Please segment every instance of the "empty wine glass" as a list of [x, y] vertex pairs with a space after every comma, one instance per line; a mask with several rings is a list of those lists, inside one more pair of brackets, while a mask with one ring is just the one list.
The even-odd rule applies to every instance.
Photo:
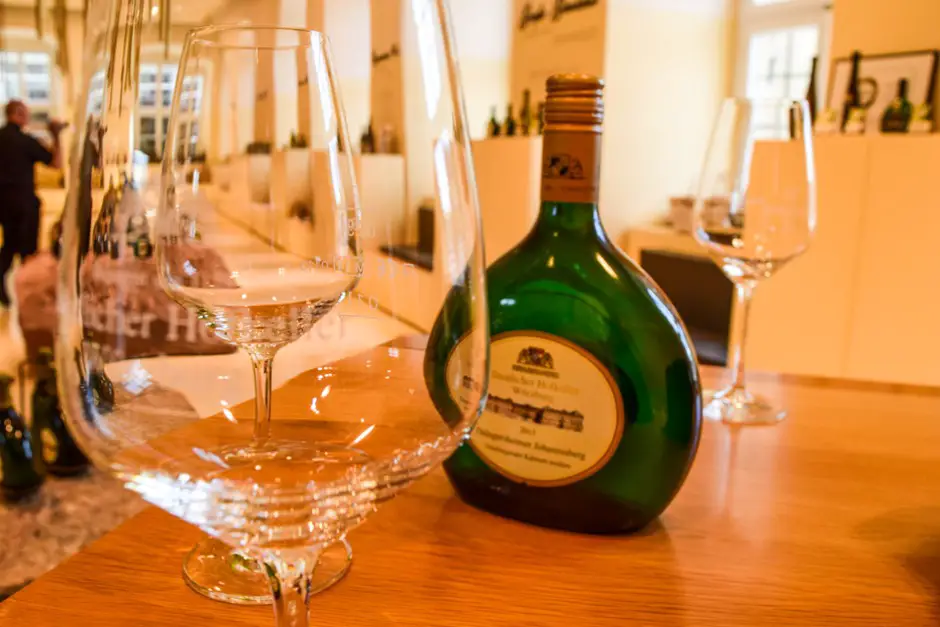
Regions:
[[[408, 107], [397, 130], [408, 154], [384, 155], [377, 163], [353, 156], [327, 42], [319, 33], [291, 29], [241, 26], [201, 28], [188, 34], [180, 66], [164, 160], [161, 207], [144, 221], [127, 219], [140, 207], [137, 179], [119, 151], [127, 137], [102, 142], [106, 162], [126, 174], [127, 182], [106, 204], [109, 229], [92, 229], [110, 244], [85, 257], [81, 253], [80, 206], [70, 194], [59, 294], [61, 315], [57, 351], [67, 417], [77, 440], [89, 456], [151, 502], [238, 551], [235, 565], [220, 551], [218, 561], [252, 572], [251, 560], [263, 565], [279, 627], [308, 625], [308, 608], [318, 561], [379, 506], [438, 465], [461, 444], [476, 420], [486, 393], [488, 329], [479, 218], [464, 114], [444, 0], [417, 0], [404, 13], [414, 40], [401, 42], [408, 88], [402, 96], [421, 105]], [[116, 128], [120, 74], [104, 69], [104, 108], [84, 107], [82, 118], [101, 116], [103, 128]], [[423, 258], [408, 240], [417, 207], [434, 215], [433, 255]], [[437, 333], [464, 340], [445, 356], [423, 337], [434, 321]], [[210, 146], [229, 160], [206, 164], [201, 156]], [[212, 100], [202, 95], [200, 81], [217, 83]], [[83, 172], [74, 171], [71, 186], [84, 190]], [[156, 255], [149, 257], [144, 237], [156, 237]]]
[[[198, 313], [217, 336], [249, 353], [254, 372], [255, 409], [252, 437], [226, 455], [240, 457], [243, 463], [275, 455], [283, 443], [270, 441], [272, 376], [275, 355], [285, 346], [301, 338], [348, 294], [360, 277], [362, 261], [356, 226], [358, 218], [350, 156], [336, 150], [344, 132], [337, 97], [331, 88], [330, 58], [323, 39], [307, 32], [263, 27], [208, 28], [195, 33], [180, 63], [165, 154], [165, 191], [170, 194], [167, 210], [162, 212], [158, 230], [165, 237], [158, 251], [158, 266], [164, 289], [179, 303]], [[253, 126], [246, 138], [251, 153], [240, 166], [240, 185], [229, 196], [211, 195], [185, 183], [196, 178], [193, 163], [203, 150], [205, 133], [198, 128], [207, 83], [213, 75], [233, 84], [218, 94], [228, 99], [228, 111], [253, 111]], [[267, 578], [259, 565], [212, 536], [198, 543], [184, 560], [183, 575], [190, 588], [217, 600], [241, 604], [264, 604], [272, 602]], [[335, 199], [329, 215], [335, 224], [320, 224], [320, 237], [289, 248], [278, 228], [290, 224], [279, 216], [277, 199], [292, 193], [299, 198], [314, 200], [307, 172], [297, 172], [297, 162], [309, 170], [311, 155], [325, 159], [322, 181], [342, 185], [344, 195]], [[350, 567], [352, 553], [345, 539], [321, 553], [313, 588], [316, 592], [338, 581]], [[277, 152], [273, 143], [278, 126], [290, 129], [295, 144], [299, 127], [313, 134], [314, 145], [298, 154], [293, 150]], [[311, 86], [300, 81], [300, 76], [322, 78]], [[306, 177], [300, 182], [288, 180], [290, 173]]]
[[785, 418], [786, 412], [747, 390], [745, 376], [745, 351], [751, 300], [759, 283], [773, 276], [808, 248], [816, 227], [816, 194], [814, 152], [808, 105], [805, 101], [732, 99], [725, 100], [712, 135], [696, 202], [694, 236], [735, 285], [737, 305], [731, 349], [733, 380], [729, 386], [706, 399], [705, 415], [710, 419], [739, 424], [773, 424]]

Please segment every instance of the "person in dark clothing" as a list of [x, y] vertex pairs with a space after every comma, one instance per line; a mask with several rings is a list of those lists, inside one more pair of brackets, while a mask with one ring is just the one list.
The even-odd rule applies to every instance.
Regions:
[[16, 256], [24, 260], [37, 251], [40, 223], [40, 202], [35, 189], [35, 163], [41, 163], [56, 168], [61, 168], [60, 134], [66, 125], [54, 120], [50, 121], [48, 129], [53, 139], [53, 145], [48, 148], [22, 130], [30, 121], [29, 109], [20, 101], [12, 100], [5, 106], [6, 125], [0, 128], [0, 225], [3, 231], [3, 243], [0, 249], [0, 305], [9, 306], [10, 301], [6, 289], [6, 276]]

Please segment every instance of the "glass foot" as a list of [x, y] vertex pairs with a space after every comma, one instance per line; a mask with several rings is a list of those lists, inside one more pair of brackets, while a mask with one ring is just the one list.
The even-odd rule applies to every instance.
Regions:
[[737, 425], [771, 425], [779, 423], [786, 418], [786, 411], [775, 407], [762, 397], [753, 395], [745, 389], [732, 387], [706, 396], [706, 404], [703, 412], [706, 419]]
[[[220, 541], [209, 536], [198, 543], [183, 560], [183, 579], [192, 590], [211, 599], [237, 605], [266, 605], [272, 603], [268, 579], [258, 567], [257, 562], [242, 556]], [[342, 579], [349, 570], [352, 560], [352, 548], [345, 539], [328, 548], [321, 556], [313, 581], [312, 592], [317, 593], [324, 591]]]

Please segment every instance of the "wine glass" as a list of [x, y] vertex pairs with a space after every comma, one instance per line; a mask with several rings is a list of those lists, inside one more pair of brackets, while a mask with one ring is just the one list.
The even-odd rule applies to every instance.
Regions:
[[805, 101], [730, 98], [722, 105], [712, 136], [696, 201], [694, 236], [735, 286], [737, 306], [731, 346], [733, 381], [727, 388], [713, 394], [707, 401], [705, 412], [707, 418], [735, 424], [774, 424], [785, 418], [787, 412], [747, 389], [745, 377], [745, 352], [750, 306], [754, 292], [759, 283], [771, 277], [808, 249], [816, 227], [816, 193], [814, 151], [808, 105]]
[[[248, 461], [276, 454], [280, 443], [270, 442], [271, 396], [274, 358], [282, 348], [304, 336], [314, 324], [346, 297], [360, 277], [362, 263], [360, 246], [354, 229], [357, 207], [349, 159], [329, 143], [343, 137], [340, 105], [325, 83], [301, 84], [300, 77], [330, 77], [329, 55], [322, 38], [290, 29], [217, 27], [200, 30], [180, 62], [165, 153], [164, 188], [171, 198], [158, 226], [166, 244], [158, 248], [158, 264], [163, 287], [180, 304], [199, 313], [220, 338], [247, 351], [253, 367], [255, 400], [253, 433], [244, 446], [227, 452]], [[198, 120], [211, 76], [233, 83], [217, 95], [228, 98], [229, 111], [253, 111], [253, 126], [245, 137], [249, 153], [235, 174], [246, 184], [225, 195], [201, 192], [184, 184], [203, 172], [192, 167], [206, 143]], [[212, 536], [200, 541], [183, 561], [183, 577], [192, 589], [211, 598], [229, 603], [259, 605], [273, 602], [262, 566]], [[330, 215], [338, 224], [321, 226], [321, 236], [292, 245], [281, 231], [295, 226], [280, 212], [286, 200], [311, 204], [317, 194], [310, 182], [311, 156], [327, 159], [321, 182], [343, 185], [346, 207], [335, 200]], [[344, 539], [321, 553], [312, 588], [317, 592], [340, 580], [352, 562], [351, 546]], [[300, 151], [293, 148], [299, 128], [316, 134], [319, 144]], [[221, 263], [229, 275], [199, 285], [193, 267], [208, 276]], [[291, 130], [286, 150], [273, 144], [278, 127]], [[219, 259], [203, 259], [207, 252]], [[332, 115], [332, 124], [320, 119]]]
[[[156, 255], [147, 257], [139, 219], [132, 234], [124, 215], [138, 207], [137, 181], [121, 153], [128, 131], [102, 143], [106, 161], [128, 174], [110, 221], [113, 237], [107, 254], [80, 255], [79, 204], [69, 195], [59, 295], [61, 315], [57, 351], [65, 407], [71, 429], [90, 458], [148, 500], [263, 566], [279, 626], [307, 626], [313, 581], [322, 555], [384, 502], [439, 465], [465, 440], [481, 409], [486, 391], [489, 340], [480, 224], [466, 126], [445, 2], [421, 0], [408, 4], [402, 57], [407, 59], [402, 99], [422, 105], [403, 108], [398, 134], [407, 154], [353, 157], [327, 40], [316, 32], [280, 28], [237, 26], [199, 28], [188, 35], [180, 64], [163, 167], [161, 207], [147, 222], [156, 242]], [[120, 72], [106, 69], [102, 111], [86, 105], [80, 116], [99, 116], [111, 133], [120, 128]], [[434, 215], [433, 254], [409, 242], [420, 206]], [[200, 80], [217, 84], [211, 99], [200, 90]], [[73, 171], [71, 185], [82, 190], [81, 172]], [[122, 67], [104, 54], [101, 68]], [[227, 189], [209, 182], [215, 178], [231, 181]], [[203, 151], [217, 156], [203, 163]]]

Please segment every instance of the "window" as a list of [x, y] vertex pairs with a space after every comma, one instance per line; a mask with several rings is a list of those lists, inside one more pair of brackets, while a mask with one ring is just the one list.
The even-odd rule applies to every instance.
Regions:
[[[163, 148], [168, 133], [170, 112], [177, 75], [177, 66], [173, 64], [145, 64], [141, 65], [139, 96], [138, 148], [154, 161], [162, 158]], [[181, 101], [181, 113], [183, 121], [195, 122], [198, 118], [204, 79], [200, 77], [188, 77], [184, 80], [183, 87], [184, 92]]]
[[[153, 64], [143, 63], [141, 67], [138, 99], [139, 105], [136, 120], [137, 149], [147, 154], [152, 162], [160, 160], [163, 155], [163, 149], [169, 130], [170, 114], [178, 67], [174, 64]], [[198, 124], [205, 80], [203, 76], [186, 77], [183, 83], [183, 96], [181, 100], [181, 118], [191, 130], [191, 150], [198, 142]], [[89, 103], [92, 110], [100, 115], [103, 110], [104, 98], [104, 74], [100, 73], [93, 77]]]
[[52, 117], [53, 101], [53, 68], [51, 54], [44, 52], [19, 52], [8, 51], [0, 53], [0, 103], [4, 104], [11, 99], [20, 99], [30, 108], [33, 119], [28, 132], [49, 140], [46, 128], [47, 121]]
[[[739, 33], [736, 90], [738, 94], [753, 98], [801, 98], [805, 96], [809, 82], [813, 56], [827, 60], [831, 26], [828, 0], [739, 0], [740, 29]], [[765, 129], [769, 136], [784, 136], [788, 129], [788, 121], [781, 120]], [[820, 61], [816, 85], [825, 86], [828, 73], [827, 63]], [[816, 97], [823, 98], [825, 94], [823, 89]]]

